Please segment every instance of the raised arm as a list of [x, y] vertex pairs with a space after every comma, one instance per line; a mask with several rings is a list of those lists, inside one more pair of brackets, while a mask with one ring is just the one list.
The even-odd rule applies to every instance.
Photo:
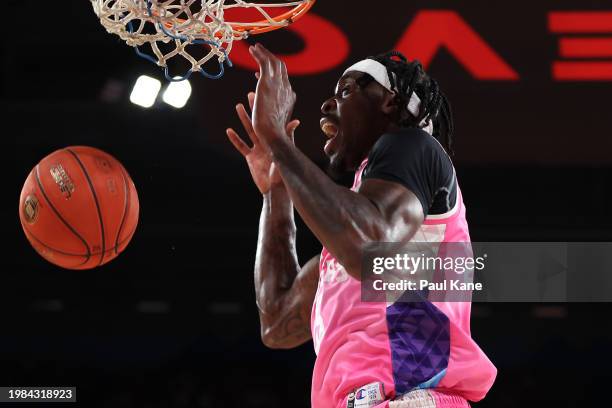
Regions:
[[261, 325], [261, 334], [264, 344], [271, 348], [290, 348], [298, 346], [311, 338], [310, 323], [310, 315], [316, 291], [319, 273], [319, 255], [313, 258], [300, 268], [297, 258], [295, 246], [295, 224], [293, 218], [293, 208], [287, 192], [283, 187], [278, 187], [265, 194], [260, 221], [259, 235], [255, 268], [255, 290]]
[[293, 144], [289, 142], [286, 136], [285, 124], [289, 123], [296, 97], [289, 82], [285, 64], [259, 44], [249, 49], [259, 65], [260, 71], [253, 111], [253, 125], [264, 147], [269, 150], [292, 200], [305, 223], [319, 240], [335, 257], [352, 277], [360, 280], [362, 255], [366, 245], [373, 242], [405, 242], [411, 239], [418, 230], [423, 221], [424, 215], [422, 206], [414, 193], [398, 183], [384, 180], [365, 180], [357, 192], [336, 184]]
[[[261, 333], [264, 344], [273, 348], [289, 348], [297, 346], [310, 339], [310, 313], [316, 290], [318, 278], [318, 257], [313, 258], [300, 269], [295, 247], [296, 233], [293, 204], [283, 184], [277, 169], [270, 159], [269, 154], [262, 146], [252, 127], [250, 118], [243, 105], [239, 103], [236, 108], [241, 122], [253, 145], [249, 147], [232, 128], [227, 130], [228, 139], [245, 158], [254, 181], [263, 197], [263, 206], [260, 219], [259, 234], [255, 267], [255, 289], [261, 324]], [[294, 130], [300, 122], [294, 120], [289, 123], [287, 131], [291, 139]], [[254, 94], [250, 93], [248, 97], [251, 108], [253, 107]]]

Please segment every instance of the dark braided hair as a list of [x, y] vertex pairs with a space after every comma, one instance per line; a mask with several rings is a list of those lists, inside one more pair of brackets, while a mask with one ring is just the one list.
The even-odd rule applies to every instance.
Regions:
[[[454, 126], [450, 103], [435, 80], [428, 75], [418, 60], [408, 61], [404, 55], [396, 51], [391, 51], [371, 58], [379, 62], [387, 68], [392, 89], [397, 91], [400, 105], [403, 109], [400, 114], [399, 125], [405, 127], [417, 127], [424, 119], [433, 120], [433, 135], [442, 145], [449, 155], [453, 154], [452, 145]], [[409, 112], [407, 107], [413, 92], [417, 94], [421, 101], [420, 112], [416, 118]]]

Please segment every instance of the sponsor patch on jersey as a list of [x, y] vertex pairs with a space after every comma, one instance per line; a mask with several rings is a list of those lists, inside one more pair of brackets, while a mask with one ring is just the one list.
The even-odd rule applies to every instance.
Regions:
[[373, 382], [355, 390], [348, 395], [347, 402], [347, 408], [369, 408], [374, 406], [383, 402], [385, 397], [384, 386], [383, 382]]

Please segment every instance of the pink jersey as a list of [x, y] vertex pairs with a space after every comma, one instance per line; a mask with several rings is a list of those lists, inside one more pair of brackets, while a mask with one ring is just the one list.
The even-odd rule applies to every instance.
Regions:
[[[379, 382], [383, 384], [385, 402], [377, 403], [376, 408], [388, 407], [389, 400], [415, 389], [430, 388], [460, 396], [468, 400], [477, 401], [483, 398], [491, 387], [496, 375], [496, 369], [470, 335], [470, 302], [424, 302], [412, 303], [397, 302], [392, 304], [361, 301], [361, 282], [350, 276], [329, 252], [323, 247], [319, 264], [320, 276], [311, 319], [312, 336], [317, 357], [314, 369], [312, 385], [312, 406], [316, 408], [347, 407], [347, 394], [366, 385]], [[446, 214], [428, 216], [412, 241], [429, 242], [470, 242], [464, 206], [458, 186], [456, 206]], [[365, 159], [356, 173], [352, 190], [357, 191], [361, 183], [361, 175], [367, 163]]]

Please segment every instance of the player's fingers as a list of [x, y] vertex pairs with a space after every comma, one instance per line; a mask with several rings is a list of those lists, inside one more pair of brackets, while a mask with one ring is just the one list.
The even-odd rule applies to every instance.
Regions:
[[285, 84], [289, 84], [288, 72], [287, 71], [286, 64], [281, 60], [279, 60], [280, 64], [280, 70], [282, 79]]
[[264, 46], [262, 44], [258, 43], [256, 45], [257, 50], [264, 56], [269, 60], [274, 63], [276, 63], [280, 61], [276, 55], [275, 55]]
[[236, 109], [237, 113], [242, 124], [249, 137], [254, 144], [258, 143], [258, 138], [253, 128], [251, 118], [245, 109], [243, 104], [237, 104]]
[[253, 111], [254, 104], [255, 98], [255, 92], [249, 92], [247, 96], [251, 112]]
[[300, 124], [300, 121], [297, 119], [293, 119], [287, 126], [287, 133], [291, 136]]
[[243, 103], [238, 103], [235, 108], [240, 120], [247, 131], [248, 131], [252, 124], [250, 115], [247, 113]]
[[259, 43], [254, 46], [250, 46], [248, 50], [258, 64], [259, 68], [259, 72], [260, 78], [259, 79], [267, 77], [270, 73], [270, 68], [271, 70], [269, 58], [262, 52], [260, 47], [258, 47]]
[[229, 128], [227, 130], [226, 128], [226, 133], [230, 141], [234, 146], [242, 155], [246, 157], [250, 152], [250, 148], [248, 146], [239, 136], [233, 129]]
[[291, 94], [289, 102], [291, 106], [287, 116], [289, 118], [293, 116], [293, 111], [295, 106], [296, 98], [296, 94], [291, 88], [290, 84], [288, 84], [288, 92]]
[[282, 78], [282, 70], [283, 62], [270, 51], [258, 42], [255, 46], [255, 50], [261, 57], [262, 61], [266, 61], [267, 74], [272, 78]]
[[259, 53], [266, 59], [267, 59], [271, 70], [271, 75], [285, 79], [283, 76], [283, 70], [285, 70], [285, 78], [286, 76], [286, 69], [285, 65], [282, 60], [262, 45], [258, 43], [256, 46]]

